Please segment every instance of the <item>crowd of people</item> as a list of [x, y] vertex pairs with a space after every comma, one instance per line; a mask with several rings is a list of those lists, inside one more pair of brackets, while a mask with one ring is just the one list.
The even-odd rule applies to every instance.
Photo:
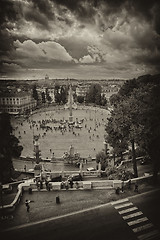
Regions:
[[[73, 137], [78, 138], [82, 138], [83, 136], [87, 137], [89, 142], [92, 142], [93, 147], [95, 141], [95, 145], [92, 149], [92, 152], [96, 150], [97, 141], [100, 141], [102, 134], [102, 129], [104, 128], [106, 120], [105, 115], [104, 117], [102, 109], [100, 113], [97, 117], [98, 110], [85, 109], [86, 114], [82, 118], [73, 116], [74, 121], [71, 125], [67, 119], [61, 118], [61, 115], [58, 110], [50, 112], [36, 113], [36, 116], [32, 115], [28, 118], [22, 121], [15, 121], [14, 130], [15, 135], [19, 138], [21, 144], [26, 141], [24, 135], [30, 134], [29, 138], [30, 137], [34, 138], [39, 139], [39, 142], [48, 141], [48, 150], [47, 154], [45, 150], [41, 149], [43, 154], [44, 151], [48, 156], [44, 156], [44, 158], [50, 158], [52, 153], [53, 153], [51, 143], [49, 140], [51, 137], [51, 133], [54, 137], [56, 133], [64, 136], [62, 137], [68, 139], [69, 134], [73, 135]], [[103, 138], [100, 142], [103, 144]], [[28, 144], [24, 144], [26, 149], [27, 145]], [[100, 119], [98, 116], [101, 114]], [[55, 137], [53, 141], [56, 141]], [[72, 138], [72, 136], [69, 137]], [[67, 110], [62, 110], [65, 111]], [[77, 111], [79, 110], [74, 110]]]

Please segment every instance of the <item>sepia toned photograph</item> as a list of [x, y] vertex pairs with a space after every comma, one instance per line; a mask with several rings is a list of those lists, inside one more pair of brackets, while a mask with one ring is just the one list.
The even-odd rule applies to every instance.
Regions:
[[14, 240], [104, 240], [160, 240], [160, 84], [160, 0], [0, 0], [0, 7], [0, 238]]

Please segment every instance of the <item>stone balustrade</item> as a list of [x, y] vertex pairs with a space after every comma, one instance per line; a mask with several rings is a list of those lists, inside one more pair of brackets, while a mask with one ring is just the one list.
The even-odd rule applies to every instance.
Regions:
[[[73, 183], [73, 187], [72, 189], [69, 185], [69, 189], [74, 190], [80, 189], [83, 190], [105, 189], [117, 189], [118, 187], [121, 188], [123, 182], [123, 186], [127, 186], [129, 180], [121, 182], [123, 181], [120, 180], [99, 180], [95, 181], [83, 181], [75, 182]], [[4, 209], [8, 211], [14, 211], [16, 206], [17, 205], [18, 205], [20, 201], [24, 191], [28, 191], [30, 187], [33, 191], [37, 191], [37, 186], [35, 182], [34, 184], [33, 178], [30, 182], [28, 179], [28, 181], [21, 183], [18, 186], [18, 190], [16, 195], [15, 198], [11, 204], [7, 205], [0, 206], [0, 210]], [[51, 187], [50, 190], [53, 191], [58, 191], [65, 189], [65, 187], [62, 189], [61, 182], [50, 182]], [[153, 175], [149, 175], [141, 177], [132, 179], [131, 180], [131, 185], [132, 183], [134, 184], [135, 182], [138, 183], [149, 180]], [[46, 190], [45, 184], [43, 182], [43, 189], [39, 189], [39, 191], [44, 190]]]

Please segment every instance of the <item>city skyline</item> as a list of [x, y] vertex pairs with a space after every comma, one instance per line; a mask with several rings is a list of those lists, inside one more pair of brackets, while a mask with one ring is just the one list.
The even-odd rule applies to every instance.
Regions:
[[159, 72], [160, 54], [160, 17], [159, 19], [160, 3], [156, 0], [151, 1], [109, 0], [102, 0], [98, 1], [94, 0], [75, 0], [42, 0], [38, 1], [34, 0], [2, 0], [0, 4], [1, 14], [0, 13], [1, 31], [0, 46], [1, 56], [1, 65], [0, 78], [3, 79], [43, 79], [46, 74], [52, 79], [60, 78], [91, 79], [129, 79], [147, 74], [155, 74]]

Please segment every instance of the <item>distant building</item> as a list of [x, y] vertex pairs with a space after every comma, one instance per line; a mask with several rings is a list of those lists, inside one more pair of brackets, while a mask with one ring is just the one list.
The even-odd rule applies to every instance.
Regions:
[[76, 88], [76, 94], [77, 96], [81, 96], [85, 97], [87, 92], [89, 88], [89, 85], [83, 84], [85, 85], [79, 84]]
[[46, 81], [49, 80], [49, 77], [46, 73], [45, 78]]
[[10, 114], [23, 114], [36, 108], [37, 104], [37, 101], [33, 99], [30, 93], [21, 91], [11, 91], [9, 92], [1, 93], [0, 96], [0, 112], [6, 112]]
[[[48, 89], [48, 93], [51, 98], [51, 103], [55, 103], [55, 99], [54, 88], [52, 87], [53, 88], [44, 86], [40, 87], [41, 86], [37, 87], [38, 96], [40, 104], [41, 102], [42, 104], [42, 91], [45, 95], [45, 99], [46, 97], [46, 89]], [[47, 103], [47, 100], [46, 101]]]
[[55, 99], [54, 88], [48, 88], [48, 92], [50, 97], [51, 97], [52, 101], [50, 102], [55, 103]]

